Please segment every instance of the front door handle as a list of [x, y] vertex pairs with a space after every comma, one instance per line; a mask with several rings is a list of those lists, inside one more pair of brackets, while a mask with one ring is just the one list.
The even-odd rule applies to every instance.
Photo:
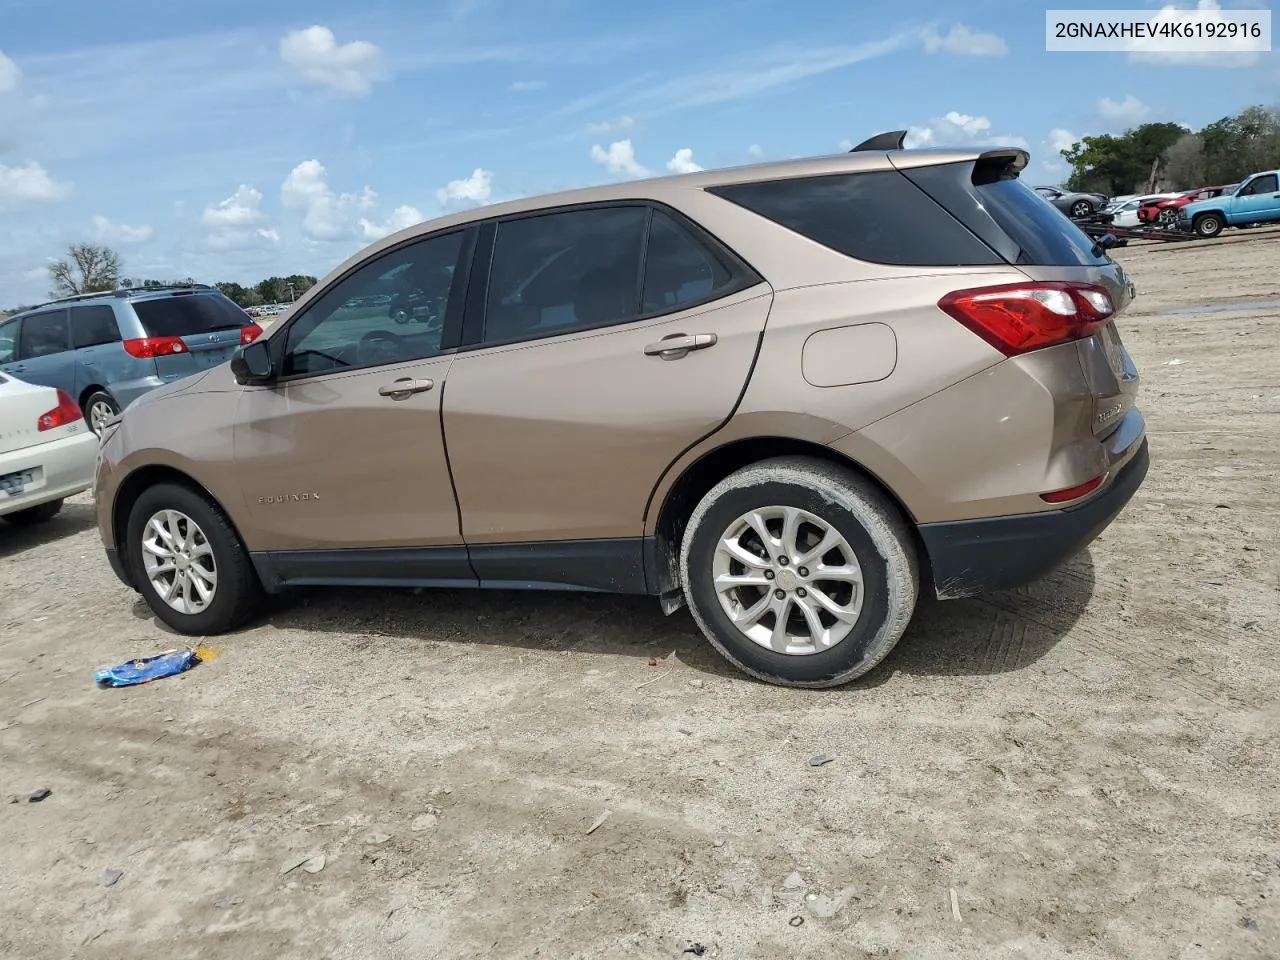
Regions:
[[682, 358], [691, 351], [709, 348], [717, 343], [718, 339], [717, 335], [713, 333], [695, 335], [673, 334], [666, 337], [657, 342], [649, 344], [644, 347], [644, 353], [648, 356], [658, 356], [665, 360], [672, 360]]
[[378, 391], [381, 396], [388, 397], [394, 400], [403, 400], [414, 394], [429, 391], [434, 387], [434, 381], [430, 379], [401, 378], [390, 384], [381, 386]]

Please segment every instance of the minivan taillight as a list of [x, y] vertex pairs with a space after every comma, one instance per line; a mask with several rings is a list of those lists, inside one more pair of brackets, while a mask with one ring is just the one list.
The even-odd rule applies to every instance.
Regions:
[[1089, 337], [1104, 325], [1115, 312], [1114, 303], [1106, 290], [1098, 285], [1061, 281], [1036, 281], [954, 291], [943, 297], [937, 306], [1008, 357], [1047, 347]]
[[264, 332], [258, 324], [251, 322], [242, 328], [240, 341], [242, 345], [248, 344], [252, 342]]
[[81, 409], [72, 397], [62, 389], [57, 389], [58, 405], [53, 409], [41, 415], [37, 421], [38, 433], [69, 425], [83, 419], [83, 415]]
[[144, 337], [125, 340], [122, 345], [128, 354], [139, 359], [152, 359], [163, 356], [187, 353], [189, 349], [180, 337]]

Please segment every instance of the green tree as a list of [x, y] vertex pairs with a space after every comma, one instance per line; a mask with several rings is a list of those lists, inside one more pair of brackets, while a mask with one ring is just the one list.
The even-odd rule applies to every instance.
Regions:
[[121, 262], [119, 255], [109, 247], [87, 243], [76, 243], [67, 248], [65, 258], [51, 263], [47, 268], [53, 287], [49, 295], [55, 298], [115, 289], [120, 276]]
[[1189, 131], [1175, 122], [1143, 124], [1120, 135], [1105, 134], [1086, 137], [1060, 153], [1072, 167], [1072, 172], [1066, 183], [1067, 188], [1073, 190], [1095, 190], [1114, 195], [1126, 194], [1144, 184], [1149, 177], [1153, 161], [1161, 157]]
[[1252, 106], [1231, 117], [1225, 117], [1206, 126], [1200, 133], [1205, 157], [1206, 175], [1216, 183], [1236, 182], [1257, 171], [1280, 167], [1280, 110]]

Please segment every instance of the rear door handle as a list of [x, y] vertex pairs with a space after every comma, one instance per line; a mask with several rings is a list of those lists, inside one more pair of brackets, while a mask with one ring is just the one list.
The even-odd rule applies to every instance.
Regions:
[[434, 387], [434, 381], [430, 379], [401, 378], [390, 384], [381, 386], [378, 391], [380, 395], [396, 400], [406, 399], [414, 394], [429, 391]]
[[709, 348], [717, 343], [718, 337], [714, 333], [690, 335], [678, 334], [670, 335], [657, 342], [649, 344], [644, 347], [644, 353], [648, 356], [658, 356], [665, 360], [671, 360], [678, 359], [686, 355], [691, 351]]

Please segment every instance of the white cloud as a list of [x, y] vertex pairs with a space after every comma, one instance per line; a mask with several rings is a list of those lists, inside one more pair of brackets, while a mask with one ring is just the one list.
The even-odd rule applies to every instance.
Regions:
[[384, 222], [380, 223], [363, 218], [359, 220], [360, 233], [363, 240], [370, 242], [378, 240], [391, 234], [423, 222], [426, 218], [419, 210], [412, 206], [402, 205], [394, 209], [388, 219]]
[[1010, 135], [991, 135], [992, 123], [986, 116], [969, 115], [950, 110], [945, 116], [931, 119], [926, 126], [910, 126], [903, 147], [910, 149], [933, 147], [992, 146], [1005, 146], [1027, 148], [1028, 144], [1024, 138]]
[[593, 161], [604, 166], [614, 175], [623, 175], [637, 178], [650, 176], [651, 172], [636, 161], [633, 144], [630, 139], [612, 142], [607, 150], [597, 144], [592, 146], [590, 155]]
[[542, 80], [517, 80], [510, 84], [509, 89], [516, 92], [528, 92], [543, 89], [547, 86], [547, 82]]
[[95, 215], [92, 219], [95, 236], [99, 243], [114, 244], [125, 244], [145, 242], [153, 235], [153, 228], [147, 225], [135, 227], [124, 224], [113, 224], [105, 216]]
[[265, 226], [249, 229], [228, 228], [214, 231], [206, 236], [205, 243], [210, 250], [217, 252], [227, 252], [269, 249], [278, 249], [283, 245], [279, 232], [273, 227]]
[[1053, 128], [1049, 133], [1046, 142], [1055, 155], [1064, 150], [1070, 149], [1079, 139], [1076, 135], [1065, 129], [1059, 128]]
[[376, 204], [377, 194], [367, 185], [360, 194], [337, 193], [328, 185], [326, 168], [317, 160], [311, 159], [298, 164], [287, 176], [281, 186], [281, 202], [285, 209], [302, 214], [302, 228], [305, 235], [313, 240], [334, 240], [346, 238], [358, 232], [355, 214], [359, 211], [367, 211]]
[[0, 50], [0, 94], [10, 93], [16, 90], [21, 78], [21, 72], [16, 63]]
[[441, 207], [479, 205], [487, 203], [492, 195], [492, 172], [477, 167], [468, 178], [451, 181], [444, 187], [437, 190], [437, 199]]
[[22, 166], [8, 166], [0, 163], [0, 206], [10, 203], [55, 201], [67, 198], [72, 192], [73, 184], [55, 181], [45, 169], [36, 161], [30, 161]]
[[685, 174], [699, 172], [704, 169], [692, 159], [693, 151], [689, 148], [680, 148], [666, 164], [667, 169], [677, 174]]
[[263, 197], [261, 192], [249, 185], [241, 184], [232, 196], [204, 209], [201, 218], [201, 223], [206, 226], [219, 228], [243, 226], [260, 220], [263, 216], [259, 206]]
[[851, 152], [855, 145], [853, 141], [847, 138], [843, 138], [838, 144], [838, 149], [842, 152]]
[[281, 60], [309, 83], [327, 87], [343, 93], [361, 96], [369, 94], [374, 83], [387, 77], [381, 50], [374, 44], [364, 41], [353, 41], [339, 45], [332, 30], [325, 26], [315, 25], [302, 30], [291, 31], [280, 40], [279, 49]]
[[760, 145], [752, 143], [747, 149], [748, 156], [754, 159], [759, 159], [763, 157], [763, 151]]
[[1001, 37], [993, 33], [976, 31], [971, 30], [962, 24], [955, 24], [945, 36], [941, 36], [931, 29], [924, 32], [922, 38], [926, 52], [932, 54], [941, 52], [959, 56], [986, 57], [1002, 56], [1008, 53], [1008, 46]]
[[1139, 124], [1150, 115], [1150, 108], [1131, 94], [1119, 101], [1105, 96], [1096, 102], [1097, 113], [1102, 120], [1111, 125], [1121, 127], [1127, 127]]
[[627, 114], [614, 120], [589, 124], [587, 128], [588, 132], [596, 134], [603, 134], [620, 132], [632, 129], [636, 126], [636, 120]]
[[[1128, 45], [1131, 51], [1129, 57], [1133, 61], [1169, 66], [1196, 66], [1236, 68], [1254, 66], [1258, 61], [1257, 52], [1211, 52], [1155, 51], [1146, 48], [1151, 46], [1153, 41], [1145, 39], [1133, 39]], [[1177, 4], [1165, 4], [1152, 18], [1152, 22], [1167, 21], [1173, 12], [1186, 9], [1212, 14], [1219, 12], [1222, 8], [1218, 0], [1199, 0], [1194, 6], [1185, 8]], [[1221, 16], [1209, 16], [1209, 22], [1225, 22]]]

